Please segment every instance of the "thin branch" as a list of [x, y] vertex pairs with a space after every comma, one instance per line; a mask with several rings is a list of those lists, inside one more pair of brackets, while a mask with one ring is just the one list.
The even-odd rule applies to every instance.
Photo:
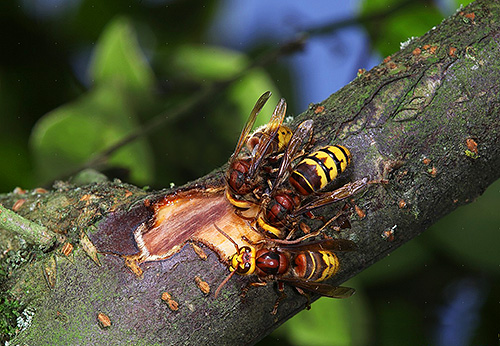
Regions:
[[4, 229], [20, 235], [23, 238], [29, 242], [48, 249], [54, 242], [56, 238], [56, 234], [45, 227], [29, 220], [6, 208], [0, 204], [0, 229]]

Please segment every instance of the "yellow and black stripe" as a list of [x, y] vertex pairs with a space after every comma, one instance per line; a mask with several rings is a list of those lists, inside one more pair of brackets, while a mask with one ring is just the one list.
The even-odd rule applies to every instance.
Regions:
[[225, 195], [228, 201], [235, 207], [244, 210], [248, 209], [254, 205], [252, 202], [241, 199], [239, 199], [235, 198], [231, 192], [229, 187], [226, 187]]
[[266, 221], [263, 217], [264, 216], [260, 216], [257, 220], [257, 223], [260, 228], [268, 237], [273, 238], [284, 238], [285, 235], [283, 230], [277, 227], [272, 225]]
[[334, 145], [321, 148], [311, 154], [307, 155], [297, 166], [293, 171], [289, 179], [290, 184], [302, 195], [308, 195], [323, 188], [345, 170], [350, 163], [351, 159], [351, 155], [348, 149], [340, 145]]
[[331, 277], [338, 272], [340, 267], [338, 258], [332, 251], [306, 251], [296, 256], [295, 261], [294, 259], [296, 276], [300, 277], [306, 281], [319, 282], [323, 281]]

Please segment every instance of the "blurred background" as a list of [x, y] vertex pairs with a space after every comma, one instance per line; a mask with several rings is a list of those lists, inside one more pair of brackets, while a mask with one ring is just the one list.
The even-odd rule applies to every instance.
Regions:
[[[305, 110], [310, 103], [320, 102], [355, 78], [359, 69], [369, 69], [400, 48], [400, 44], [427, 31], [470, 1], [448, 0], [371, 0], [323, 1], [135, 0], [10, 0], [0, 2], [0, 166], [0, 193], [10, 192], [17, 186], [27, 189], [41, 186], [50, 187], [54, 180], [63, 179], [85, 167], [98, 168], [112, 178], [155, 189], [183, 184], [199, 177], [224, 164], [232, 152], [241, 129], [255, 101], [267, 89], [274, 94], [262, 114], [270, 114], [279, 97], [287, 98], [289, 115], [294, 116]], [[357, 295], [345, 301], [322, 298], [311, 309], [294, 317], [258, 345], [375, 345], [426, 344], [441, 345], [498, 344], [500, 328], [500, 213], [500, 182], [496, 182], [478, 200], [445, 218], [420, 236], [345, 284], [357, 289]], [[110, 148], [124, 138], [130, 140], [129, 144]]]

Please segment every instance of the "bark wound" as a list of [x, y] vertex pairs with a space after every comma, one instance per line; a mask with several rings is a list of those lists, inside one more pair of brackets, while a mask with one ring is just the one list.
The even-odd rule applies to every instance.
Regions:
[[263, 239], [262, 235], [253, 229], [245, 219], [235, 214], [234, 208], [226, 199], [224, 193], [224, 185], [206, 188], [197, 187], [183, 191], [170, 193], [153, 200], [146, 200], [140, 205], [129, 211], [116, 215], [111, 214], [96, 232], [91, 237], [99, 252], [122, 256], [126, 261], [127, 265], [139, 276], [142, 272], [136, 265], [146, 262], [164, 260], [179, 252], [187, 242], [201, 243], [213, 250], [222, 262], [228, 265], [228, 260], [236, 251], [235, 246], [214, 227], [215, 224], [230, 236], [240, 247], [250, 245], [242, 239], [243, 235], [253, 243]]

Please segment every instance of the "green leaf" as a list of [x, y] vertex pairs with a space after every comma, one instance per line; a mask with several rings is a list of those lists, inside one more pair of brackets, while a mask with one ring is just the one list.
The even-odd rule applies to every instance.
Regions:
[[[112, 145], [137, 128], [136, 112], [152, 100], [151, 90], [154, 83], [154, 76], [139, 47], [136, 36], [129, 22], [123, 18], [117, 18], [105, 29], [96, 47], [90, 69], [90, 73], [95, 83], [95, 88], [73, 102], [62, 106], [47, 114], [36, 124], [31, 136], [31, 147], [34, 153], [37, 172], [43, 182], [64, 177], [87, 162], [95, 155]], [[152, 161], [149, 148], [144, 140], [136, 141], [117, 151], [110, 157], [105, 168], [124, 168], [130, 171], [130, 179], [137, 184], [148, 183], [152, 177]]]
[[90, 75], [95, 84], [98, 85], [109, 83], [122, 86], [131, 90], [149, 90], [154, 85], [154, 75], [145, 57], [140, 48], [135, 32], [127, 19], [120, 17], [111, 22], [105, 29], [100, 38], [93, 56], [90, 71]]
[[[33, 130], [30, 143], [34, 156], [37, 172], [43, 181], [61, 178], [86, 162], [95, 154], [113, 144], [136, 128], [135, 117], [127, 103], [126, 96], [120, 90], [109, 84], [96, 89], [83, 96], [78, 100], [63, 106], [45, 115], [36, 125]], [[145, 141], [136, 141], [114, 153], [110, 159], [112, 165], [131, 170], [131, 180], [137, 183], [146, 183], [151, 179], [152, 163], [149, 153], [149, 149]]]
[[184, 45], [177, 49], [172, 59], [172, 66], [175, 70], [180, 71], [184, 74], [192, 78], [200, 81], [209, 80], [217, 80], [226, 79], [232, 77], [245, 68], [248, 64], [248, 60], [245, 55], [231, 50], [214, 46]]

